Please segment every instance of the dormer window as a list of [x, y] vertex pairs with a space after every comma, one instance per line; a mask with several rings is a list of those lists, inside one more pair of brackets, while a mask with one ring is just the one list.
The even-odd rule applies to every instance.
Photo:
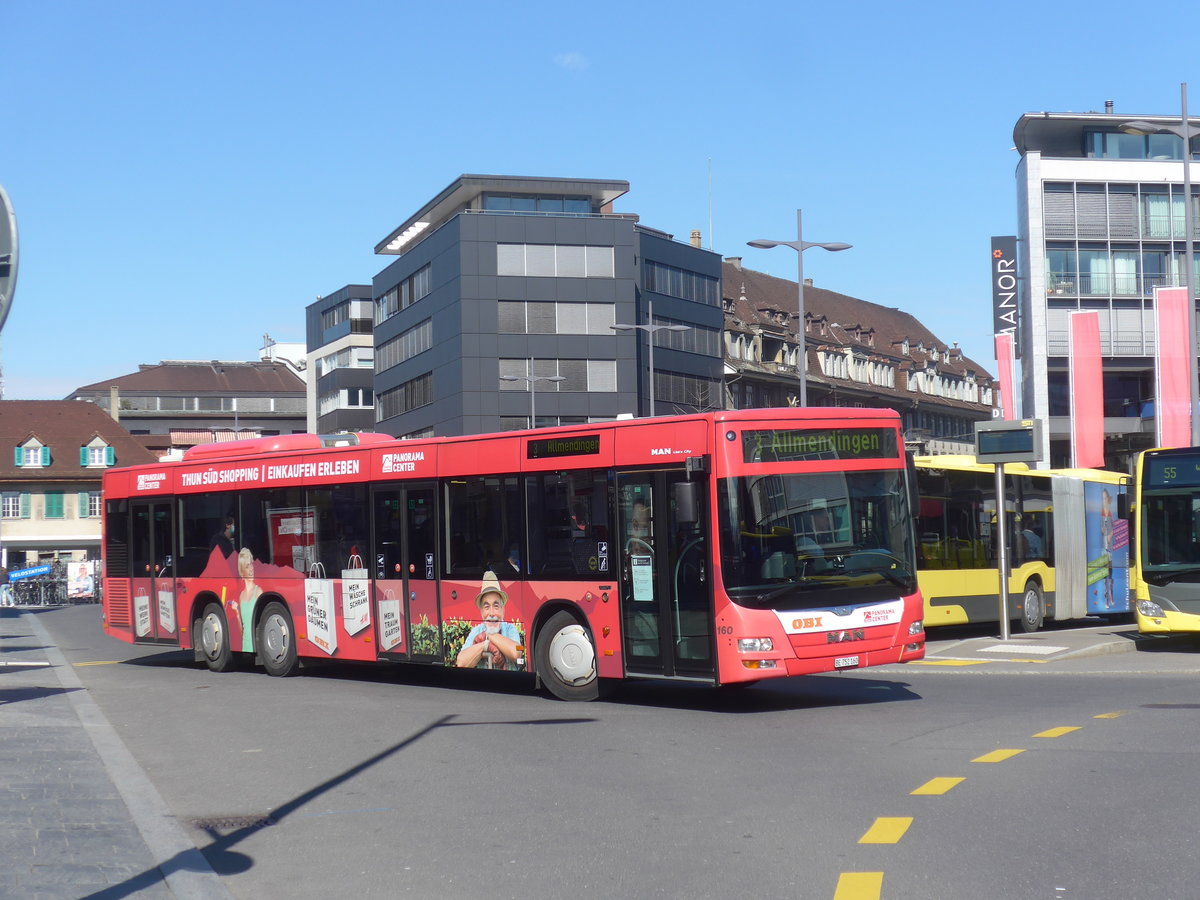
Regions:
[[41, 444], [36, 438], [32, 438], [15, 448], [14, 465], [21, 468], [38, 468], [47, 467], [51, 464], [50, 453], [50, 448]]
[[97, 435], [86, 445], [80, 447], [80, 466], [87, 468], [106, 468], [115, 465], [115, 452], [113, 447], [109, 445]]

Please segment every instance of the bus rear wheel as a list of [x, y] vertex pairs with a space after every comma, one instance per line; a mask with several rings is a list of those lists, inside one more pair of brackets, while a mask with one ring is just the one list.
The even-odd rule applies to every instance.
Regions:
[[273, 600], [265, 608], [257, 627], [257, 651], [267, 674], [278, 677], [286, 677], [294, 675], [298, 670], [298, 657], [292, 620], [290, 613], [282, 603]]
[[226, 617], [222, 605], [213, 601], [205, 607], [200, 619], [193, 625], [193, 632], [196, 636], [200, 653], [209, 669], [214, 672], [222, 673], [231, 671], [236, 667], [237, 659], [231, 648]]
[[599, 679], [597, 675], [595, 648], [587, 631], [572, 614], [559, 610], [538, 631], [535, 653], [535, 665], [538, 676], [555, 697], [569, 701], [591, 701], [599, 697]]
[[1026, 633], [1034, 633], [1040, 629], [1044, 620], [1044, 602], [1041, 587], [1035, 582], [1031, 581], [1026, 584], [1023, 597], [1022, 608], [1018, 623], [1022, 631]]

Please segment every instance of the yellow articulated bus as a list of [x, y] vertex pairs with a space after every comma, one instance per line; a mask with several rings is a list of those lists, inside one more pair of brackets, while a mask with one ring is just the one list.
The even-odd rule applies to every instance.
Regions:
[[[1019, 462], [1005, 465], [1005, 522], [1009, 566], [1007, 612], [1023, 632], [1037, 631], [1045, 621], [1130, 613], [1129, 523], [1118, 516], [1129, 479], [1125, 474], [1093, 469], [1034, 470]], [[995, 622], [1000, 621], [995, 474], [994, 464], [979, 464], [973, 456], [946, 455], [915, 458], [919, 499], [917, 534], [918, 581], [924, 599], [926, 626]]]

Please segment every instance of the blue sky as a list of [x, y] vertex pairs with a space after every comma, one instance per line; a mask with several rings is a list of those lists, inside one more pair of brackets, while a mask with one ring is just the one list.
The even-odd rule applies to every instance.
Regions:
[[1009, 3], [996, 7], [956, 3], [512, 3], [308, 2], [3, 0], [0, 64], [0, 178], [16, 209], [22, 246], [15, 302], [0, 340], [5, 399], [62, 398], [78, 387], [164, 359], [255, 359], [264, 332], [281, 341], [304, 341], [304, 306], [348, 283], [366, 283], [392, 259], [373, 255], [374, 245], [460, 173], [627, 179], [632, 188], [616, 207], [684, 240], [697, 227], [707, 247], [774, 275], [795, 278], [794, 253], [747, 249], [750, 238], [794, 239], [795, 208], [803, 208], [806, 240], [851, 242], [846, 253], [807, 252], [805, 272], [817, 285], [910, 312], [994, 373], [988, 271], [989, 238], [1015, 232], [1013, 125], [1025, 111], [1102, 111], [1106, 99], [1131, 116], [1179, 111], [1179, 83], [1191, 80], [1194, 110], [1200, 114], [1200, 71], [1188, 70], [1200, 13], [1180, 9], [1150, 18], [1148, 8], [1107, 2]]

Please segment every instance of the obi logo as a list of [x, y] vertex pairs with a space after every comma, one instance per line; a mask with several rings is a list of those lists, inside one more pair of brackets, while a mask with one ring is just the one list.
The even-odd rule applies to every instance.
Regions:
[[792, 621], [792, 628], [795, 630], [818, 629], [821, 627], [822, 617], [810, 617], [808, 618], [797, 618]]
[[855, 629], [853, 630], [827, 632], [827, 643], [832, 644], [862, 640], [866, 637], [863, 629]]

